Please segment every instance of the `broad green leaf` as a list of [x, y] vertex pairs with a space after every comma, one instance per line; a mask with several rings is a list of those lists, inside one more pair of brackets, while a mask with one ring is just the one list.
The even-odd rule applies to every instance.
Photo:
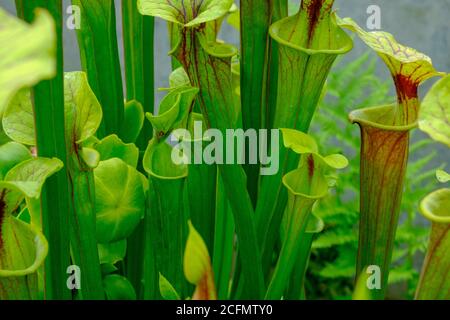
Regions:
[[3, 145], [0, 145], [0, 180], [3, 180], [4, 177], [9, 170], [21, 162], [31, 158], [31, 153], [26, 147], [19, 143], [13, 142], [9, 142]]
[[169, 281], [161, 274], [159, 274], [159, 289], [162, 297], [166, 300], [180, 300], [180, 298], [178, 294]]
[[161, 18], [167, 21], [172, 22], [187, 27], [194, 27], [199, 25], [202, 23], [212, 21], [222, 17], [229, 11], [233, 3], [233, 0], [205, 0], [201, 1], [193, 0], [138, 0], [138, 9], [141, 14], [153, 16]]
[[339, 154], [335, 154], [323, 157], [318, 152], [318, 148], [317, 144], [313, 138], [309, 135], [300, 131], [291, 129], [280, 129], [283, 135], [283, 141], [286, 148], [292, 149], [295, 153], [302, 154], [313, 154], [325, 164], [330, 167], [336, 169], [342, 169], [348, 166], [348, 162], [347, 158]]
[[20, 143], [28, 145], [35, 145], [34, 115], [31, 103], [31, 89], [26, 88], [19, 91], [10, 101], [5, 110], [2, 121], [5, 133], [13, 140]]
[[444, 183], [450, 181], [450, 174], [442, 170], [437, 170], [436, 172], [436, 176], [439, 182]]
[[425, 97], [422, 103], [421, 109], [419, 113], [419, 128], [430, 135], [435, 140], [445, 144], [450, 147], [450, 124], [449, 120], [450, 114], [450, 75], [447, 75], [446, 77], [440, 80], [433, 86]]
[[63, 167], [63, 163], [59, 159], [53, 158], [54, 159], [46, 158], [33, 158], [22, 162], [9, 170], [5, 177], [5, 181], [24, 182], [35, 182], [41, 187], [45, 182], [45, 180]]
[[207, 247], [199, 233], [195, 229], [190, 221], [188, 222], [189, 228], [189, 235], [186, 244], [183, 266], [185, 276], [188, 281], [196, 286], [196, 290], [192, 299], [211, 300], [216, 299], [216, 292], [214, 284], [214, 278], [212, 272], [212, 267], [210, 258]]
[[313, 138], [307, 134], [297, 130], [283, 128], [279, 130], [281, 130], [283, 137], [284, 146], [291, 149], [295, 152], [300, 154], [309, 153], [318, 153], [318, 148], [317, 144]]
[[11, 212], [17, 209], [21, 202], [26, 198], [32, 224], [37, 226], [41, 226], [41, 219], [40, 204], [37, 199], [40, 197], [41, 191], [46, 179], [62, 168], [63, 164], [60, 160], [56, 159], [38, 158], [32, 158], [22, 162], [9, 170], [5, 177], [5, 181], [0, 182], [0, 193], [5, 191], [5, 202], [10, 213]]
[[100, 153], [100, 160], [103, 161], [113, 158], [118, 158], [122, 160], [129, 165], [136, 169], [139, 157], [139, 150], [134, 144], [130, 143], [127, 144], [121, 141], [117, 135], [110, 135], [101, 140], [98, 144], [95, 145], [95, 149]]
[[107, 299], [110, 300], [136, 300], [137, 296], [135, 291], [132, 285], [127, 278], [116, 274], [108, 275], [103, 279], [103, 283]]
[[125, 104], [124, 117], [124, 122], [121, 128], [123, 142], [134, 143], [139, 135], [143, 126], [145, 117], [144, 115], [144, 111], [143, 107], [140, 102], [135, 100], [131, 100]]
[[66, 134], [71, 143], [80, 143], [94, 135], [100, 125], [102, 118], [102, 109], [95, 95], [89, 85], [86, 74], [83, 72], [70, 72], [65, 74], [64, 88], [65, 102], [66, 130]]
[[111, 264], [113, 265], [120, 261], [122, 261], [125, 257], [127, 249], [127, 239], [116, 242], [110, 243], [105, 244], [99, 243], [98, 248], [100, 263], [103, 264]]
[[38, 198], [40, 194], [43, 185], [46, 179], [58, 171], [63, 167], [63, 163], [59, 159], [53, 158], [54, 159], [42, 158], [32, 158], [22, 162], [9, 170], [5, 177], [5, 181], [13, 184], [19, 188], [24, 195], [24, 196], [32, 198]]
[[3, 111], [9, 101], [21, 88], [33, 86], [41, 80], [45, 79], [49, 79], [55, 75], [56, 71], [56, 63], [55, 59], [56, 43], [55, 26], [52, 18], [48, 12], [44, 10], [38, 10], [36, 13], [36, 18], [33, 24], [29, 25], [23, 21], [7, 13], [4, 9], [0, 8], [0, 43], [2, 44], [0, 48], [0, 118], [2, 117]]
[[343, 169], [347, 167], [349, 163], [347, 158], [340, 154], [334, 154], [324, 157], [323, 158], [324, 162], [328, 164], [331, 167], [337, 169]]
[[97, 220], [97, 240], [101, 243], [108, 243], [118, 241], [129, 237], [133, 232], [143, 217], [145, 205], [145, 196], [142, 178], [137, 170], [118, 158], [113, 158], [108, 160], [100, 162], [99, 166], [94, 170], [95, 184], [95, 201]]
[[[86, 74], [82, 72], [70, 72], [65, 74], [64, 88], [65, 102], [65, 113], [66, 139], [69, 139], [70, 144], [83, 142], [94, 135], [101, 122], [102, 114], [102, 109], [91, 89], [87, 81]], [[33, 110], [29, 89], [25, 89], [20, 91], [7, 107], [3, 121], [4, 130], [12, 139], [18, 142], [30, 145], [35, 145], [35, 134]]]

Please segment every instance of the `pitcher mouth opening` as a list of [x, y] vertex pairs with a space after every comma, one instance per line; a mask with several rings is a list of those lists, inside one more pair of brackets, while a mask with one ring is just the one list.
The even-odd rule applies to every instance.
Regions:
[[420, 206], [420, 210], [423, 216], [429, 220], [436, 223], [450, 224], [450, 211], [448, 211], [448, 207], [446, 204], [447, 201], [450, 206], [450, 188], [444, 188], [435, 191], [428, 195], [421, 201]]
[[334, 31], [337, 38], [336, 42], [343, 45], [330, 46], [329, 48], [321, 48], [307, 47], [299, 45], [287, 39], [282, 36], [280, 31], [285, 23], [291, 22], [292, 20], [297, 19], [296, 15], [285, 18], [278, 21], [271, 25], [269, 29], [269, 33], [272, 38], [279, 43], [291, 48], [305, 53], [309, 55], [320, 54], [336, 54], [334, 55], [344, 54], [352, 50], [353, 46], [353, 42], [346, 32], [337, 25], [334, 12], [332, 14], [331, 19], [331, 23], [334, 24], [335, 29]]
[[358, 109], [350, 112], [349, 117], [351, 123], [356, 123], [362, 126], [368, 126], [383, 130], [390, 131], [394, 131], [401, 132], [410, 131], [418, 126], [418, 121], [415, 121], [407, 125], [395, 125], [395, 114], [397, 103], [392, 104]]

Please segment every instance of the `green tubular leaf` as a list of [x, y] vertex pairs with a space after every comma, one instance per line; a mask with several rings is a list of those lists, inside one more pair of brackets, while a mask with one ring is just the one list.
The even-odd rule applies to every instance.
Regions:
[[151, 186], [149, 194], [150, 198], [151, 210], [148, 221], [148, 226], [147, 231], [150, 237], [151, 248], [155, 259], [154, 263], [155, 271], [164, 275], [170, 282], [183, 299], [187, 296], [187, 283], [183, 276], [183, 252], [185, 243], [187, 228], [186, 213], [184, 197], [185, 183], [185, 179], [188, 173], [188, 169], [186, 165], [177, 165], [172, 162], [171, 156], [173, 148], [164, 141], [159, 142], [153, 139], [149, 144], [143, 159], [143, 166], [149, 177], [149, 181]]
[[[135, 229], [144, 215], [145, 197], [143, 186], [143, 182], [137, 170], [116, 157], [108, 160], [100, 162], [99, 166], [94, 170], [95, 184], [96, 226], [98, 242], [103, 243], [115, 242], [129, 237]], [[111, 172], [114, 172], [114, 176], [111, 176]]]
[[[312, 207], [317, 200], [326, 196], [328, 192], [328, 183], [326, 177], [323, 175], [324, 165], [319, 156], [311, 154], [303, 158], [299, 168], [285, 175], [282, 182], [288, 191], [288, 204], [286, 209], [285, 218], [286, 232], [285, 232], [283, 244], [275, 270], [266, 294], [266, 298], [271, 299], [280, 299], [287, 288], [294, 267], [299, 258], [299, 254], [310, 248], [312, 239], [309, 235], [305, 237], [305, 233], [311, 214]], [[306, 241], [308, 243], [306, 248], [302, 248]]]
[[96, 97], [89, 86], [85, 72], [74, 72], [65, 74], [64, 93], [66, 143], [68, 147], [68, 167], [72, 198], [73, 212], [70, 217], [71, 228], [70, 230], [72, 261], [82, 269], [81, 277], [82, 287], [78, 292], [81, 299], [104, 299], [104, 294], [101, 270], [98, 252], [96, 234], [95, 191], [95, 186], [93, 170], [80, 155], [81, 148], [80, 143], [91, 141], [100, 125], [102, 114], [102, 110]]
[[7, 172], [16, 165], [23, 161], [27, 160], [31, 158], [31, 153], [26, 147], [21, 144], [14, 142], [9, 142], [3, 145], [0, 145], [0, 180], [3, 180]]
[[230, 281], [234, 264], [234, 248], [235, 226], [233, 217], [233, 213], [225, 193], [223, 182], [218, 173], [216, 186], [217, 190], [216, 195], [216, 212], [214, 234], [213, 267], [215, 278], [215, 282], [217, 290], [218, 299], [230, 299], [229, 293]]
[[142, 105], [137, 100], [133, 100], [126, 103], [125, 107], [124, 122], [121, 127], [122, 136], [124, 141], [125, 142], [135, 143], [142, 129], [144, 122], [144, 111]]
[[31, 92], [29, 88], [20, 90], [10, 101], [9, 104], [5, 109], [2, 122], [6, 134], [14, 141], [27, 145], [36, 145], [34, 118], [31, 103]]
[[402, 197], [404, 180], [408, 156], [410, 130], [414, 128], [415, 124], [404, 126], [394, 126], [390, 125], [394, 119], [395, 109], [392, 105], [356, 110], [350, 114], [350, 120], [360, 126], [362, 139], [361, 156], [361, 172], [360, 211], [361, 215], [359, 237], [359, 245], [357, 263], [357, 277], [366, 272], [365, 268], [372, 265], [378, 265], [381, 270], [381, 288], [369, 291], [371, 299], [383, 299], [387, 289], [389, 270]]
[[[268, 35], [269, 26], [273, 22], [272, 15], [273, 1], [264, 1], [244, 0], [240, 2], [240, 30], [241, 38], [240, 69], [241, 99], [243, 128], [247, 129], [251, 128], [256, 130], [267, 127], [267, 112], [268, 112], [266, 92], [268, 84], [269, 70], [267, 67], [270, 57], [270, 38]], [[249, 164], [244, 167], [247, 174], [247, 186], [253, 203], [256, 204], [257, 196], [260, 165], [249, 165]]]
[[[281, 129], [284, 145], [287, 149], [292, 149], [295, 153], [304, 154], [300, 163], [300, 168], [289, 173], [283, 177], [283, 184], [287, 189], [291, 198], [291, 194], [303, 198], [318, 199], [324, 197], [327, 193], [329, 185], [329, 179], [323, 175], [325, 171], [332, 169], [343, 169], [348, 165], [348, 161], [344, 156], [337, 154], [324, 157], [319, 154], [317, 144], [313, 138], [302, 132], [291, 129]], [[293, 273], [292, 278], [301, 281], [300, 289], [296, 289], [295, 286], [291, 286], [286, 293], [288, 297], [301, 297], [304, 277], [305, 274], [312, 242], [312, 236], [305, 232], [311, 233], [323, 229], [323, 221], [311, 216], [307, 210], [303, 211], [304, 217], [298, 217], [298, 223], [299, 229], [294, 230], [284, 227], [289, 230], [285, 236], [285, 240], [280, 257], [279, 264], [279, 269], [272, 279], [267, 295], [273, 298], [281, 298], [283, 292], [286, 288], [295, 263], [300, 268]], [[291, 209], [288, 202], [288, 211], [284, 217], [284, 224], [290, 226], [293, 213], [289, 213]], [[290, 254], [289, 258], [285, 257]]]
[[213, 300], [217, 299], [217, 296], [215, 288], [211, 262], [207, 247], [199, 233], [195, 229], [191, 222], [188, 222], [189, 228], [189, 235], [187, 239], [184, 257], [184, 274], [188, 281], [196, 286], [196, 290], [193, 296], [193, 300]]
[[[299, 10], [297, 14], [280, 20], [271, 25], [269, 32], [277, 47], [278, 65], [278, 85], [276, 106], [271, 117], [271, 127], [294, 129], [304, 132], [308, 132], [311, 121], [323, 91], [324, 85], [330, 69], [338, 55], [344, 54], [352, 49], [352, 41], [336, 23], [335, 15], [332, 11], [333, 0], [303, 0]], [[287, 201], [287, 194], [282, 185], [282, 179], [285, 174], [297, 166], [299, 157], [282, 146], [279, 151], [280, 169], [276, 175], [262, 177], [259, 198], [256, 210], [257, 232], [261, 237], [259, 241], [263, 244], [263, 267], [267, 273], [276, 240], [276, 236]]]
[[[122, 0], [121, 6], [122, 10], [122, 22], [124, 57], [125, 67], [126, 89], [126, 96], [127, 102], [125, 106], [125, 124], [121, 128], [122, 136], [125, 142], [135, 142], [140, 150], [144, 150], [153, 134], [153, 130], [151, 124], [145, 120], [145, 112], [153, 113], [155, 96], [154, 81], [154, 36], [155, 26], [153, 17], [143, 16], [139, 13], [137, 6], [137, 0]], [[130, 245], [130, 249], [126, 259], [126, 270], [128, 278], [136, 289], [136, 291], [139, 295], [143, 292], [142, 287], [142, 275], [143, 261], [142, 257], [144, 249], [144, 221], [143, 221], [129, 240]]]
[[392, 35], [386, 32], [379, 31], [367, 32], [361, 28], [350, 18], [338, 19], [338, 24], [356, 33], [362, 41], [378, 54], [388, 67], [394, 80], [396, 87], [399, 104], [395, 115], [394, 124], [405, 125], [416, 122], [419, 111], [418, 91], [418, 86], [424, 81], [435, 76], [440, 76], [443, 74], [436, 71], [433, 66], [430, 58], [422, 53], [398, 43]]
[[[207, 37], [207, 35], [197, 30], [189, 28], [178, 29], [180, 33], [180, 41], [171, 52], [184, 67], [188, 74], [192, 85], [199, 88], [199, 105], [208, 128], [216, 128], [224, 133], [228, 129], [236, 128], [235, 108], [230, 108], [234, 102], [231, 68], [231, 58], [236, 55], [237, 50], [229, 45], [219, 44]], [[241, 259], [245, 260], [243, 271], [250, 292], [257, 297], [262, 297], [263, 291], [263, 279], [260, 264], [255, 262], [260, 260], [259, 251], [252, 219], [253, 211], [252, 203], [246, 188], [246, 178], [245, 173], [239, 165], [218, 165], [219, 170], [225, 185], [225, 190], [232, 206], [237, 228], [237, 235], [240, 242], [239, 248], [242, 252]], [[212, 73], [216, 77], [209, 77]]]
[[95, 189], [94, 176], [92, 171], [82, 160], [71, 154], [69, 174], [73, 190], [72, 201], [74, 208], [74, 212], [71, 216], [71, 250], [73, 262], [83, 270], [81, 274], [81, 282], [83, 285], [78, 293], [82, 299], [93, 300], [99, 300], [104, 299], [104, 294], [102, 282], [102, 277], [98, 252], [96, 235], [95, 206]]
[[[39, 82], [32, 89], [33, 108], [34, 115], [33, 124], [36, 129], [35, 135], [37, 154], [42, 157], [55, 157], [65, 162], [65, 168], [49, 179], [43, 189], [40, 200], [26, 200], [33, 221], [42, 220], [42, 228], [52, 248], [46, 261], [44, 271], [39, 273], [41, 285], [45, 299], [71, 299], [71, 294], [63, 280], [67, 275], [67, 267], [70, 263], [69, 217], [72, 207], [69, 197], [70, 193], [67, 169], [67, 160], [66, 143], [64, 135], [64, 91], [63, 16], [62, 0], [50, 1], [40, 0], [32, 1], [16, 0], [17, 15], [29, 22], [35, 19], [39, 10], [46, 9], [52, 17], [56, 27], [54, 33], [55, 40], [56, 75], [49, 80]], [[39, 36], [49, 36], [52, 33], [46, 32]], [[29, 43], [26, 39], [21, 40]]]
[[56, 74], [55, 51], [55, 26], [50, 14], [44, 10], [41, 9], [37, 11], [36, 20], [31, 26], [16, 18], [8, 14], [2, 7], [0, 10], [0, 42], [2, 45], [0, 52], [0, 119], [3, 113], [3, 109], [17, 92], [24, 87], [30, 87], [43, 79], [47, 79], [52, 77]]
[[42, 81], [32, 88], [32, 94], [35, 131], [36, 147], [38, 155], [44, 157], [55, 157], [65, 161], [65, 168], [47, 181], [40, 200], [26, 201], [31, 215], [42, 217], [42, 228], [52, 248], [49, 253], [44, 269], [46, 275], [51, 274], [51, 277], [40, 274], [45, 286], [44, 294], [46, 299], [71, 299], [71, 293], [67, 289], [66, 280], [67, 276], [66, 271], [70, 261], [69, 216], [72, 209], [70, 202], [70, 193], [66, 162], [67, 158], [67, 148], [64, 135], [64, 117], [63, 32], [63, 11], [62, 0], [51, 1], [39, 0], [33, 1], [15, 0], [18, 16], [27, 21], [32, 21], [35, 17], [37, 10], [44, 8], [50, 13], [55, 23], [56, 63], [56, 76], [49, 80]]
[[450, 265], [450, 252], [448, 249], [450, 245], [450, 217], [448, 209], [450, 205], [450, 189], [444, 188], [433, 192], [421, 201], [420, 208], [423, 215], [432, 222], [432, 227], [427, 254], [423, 267], [415, 298], [421, 300], [450, 300], [450, 275], [448, 272]]
[[161, 295], [164, 300], [180, 300], [180, 298], [177, 292], [176, 291], [167, 279], [161, 274], [159, 274], [159, 287]]
[[113, 158], [118, 158], [122, 160], [130, 166], [136, 168], [138, 163], [139, 155], [139, 150], [134, 144], [130, 143], [127, 144], [121, 141], [117, 135], [111, 135], [104, 138], [99, 142], [95, 145], [95, 149], [100, 153], [100, 160], [103, 161]]
[[90, 86], [99, 100], [104, 112], [104, 118], [99, 133], [100, 137], [119, 132], [124, 118], [124, 101], [116, 29], [115, 5], [113, 0], [94, 1], [86, 0], [72, 0], [72, 4], [76, 5], [80, 8], [81, 17], [80, 18], [82, 22], [77, 30], [78, 42], [80, 49], [80, 55], [83, 69], [87, 74]]
[[293, 269], [289, 284], [284, 297], [287, 300], [298, 300], [296, 299], [304, 300], [306, 299], [304, 286], [305, 282], [307, 268], [309, 263], [314, 235], [321, 232], [324, 228], [324, 222], [313, 213], [309, 217], [298, 248], [297, 260]]
[[112, 275], [108, 275], [103, 279], [103, 283], [105, 291], [106, 296], [108, 300], [136, 300], [137, 296], [135, 291], [132, 285], [128, 280], [129, 279], [119, 275], [116, 274]]
[[110, 264], [114, 265], [119, 262], [124, 260], [125, 256], [127, 252], [127, 240], [121, 240], [116, 242], [104, 244], [100, 243], [98, 245], [99, 258], [101, 264]]
[[143, 286], [141, 293], [142, 298], [146, 300], [153, 300], [160, 297], [160, 293], [158, 281], [158, 269], [157, 265], [158, 249], [155, 250], [153, 240], [154, 242], [154, 229], [153, 210], [157, 210], [157, 206], [155, 206], [156, 201], [155, 196], [156, 198], [155, 192], [153, 192], [153, 186], [149, 183], [150, 187], [147, 193], [147, 197], [145, 217], [143, 221], [144, 246], [143, 250], [144, 254], [142, 278], [138, 280], [143, 282]]
[[435, 140], [443, 143], [450, 147], [450, 125], [448, 120], [448, 116], [450, 113], [450, 75], [447, 75], [446, 77], [440, 80], [433, 86], [425, 97], [422, 103], [421, 109], [419, 113], [419, 128], [430, 135]]
[[191, 113], [188, 120], [187, 129], [190, 135], [189, 137], [182, 136], [178, 136], [178, 132], [174, 130], [173, 135], [177, 137], [183, 147], [188, 147], [190, 154], [189, 173], [186, 183], [189, 200], [190, 218], [207, 245], [209, 252], [213, 252], [214, 244], [214, 229], [215, 217], [217, 166], [203, 163], [197, 165], [196, 160], [202, 157], [201, 152], [207, 144], [207, 138], [199, 139], [195, 135], [195, 131], [194, 127], [196, 122], [202, 123], [202, 129], [206, 130], [202, 115], [197, 113]]
[[[127, 101], [137, 101], [143, 106], [143, 114], [154, 111], [154, 18], [140, 15], [137, 8], [137, 0], [122, 0], [122, 13], [123, 43], [125, 60], [126, 92]], [[152, 136], [153, 132], [150, 123], [144, 121], [140, 135], [136, 138], [136, 143], [139, 148], [144, 150]], [[123, 137], [126, 141], [126, 131], [130, 128], [121, 129], [124, 135]], [[125, 120], [127, 117], [127, 108], [125, 108]]]
[[213, 21], [224, 16], [231, 8], [233, 0], [207, 0], [199, 2], [192, 0], [176, 0], [172, 1], [166, 0], [138, 0], [138, 9], [141, 14], [148, 15], [161, 18], [167, 21], [188, 27], [194, 27], [206, 22]]

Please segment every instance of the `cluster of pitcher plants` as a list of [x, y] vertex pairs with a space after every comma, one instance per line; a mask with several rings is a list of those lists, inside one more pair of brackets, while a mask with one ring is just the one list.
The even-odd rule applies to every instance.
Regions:
[[[0, 10], [0, 299], [306, 299], [305, 284], [312, 241], [324, 228], [324, 222], [314, 214], [314, 206], [336, 188], [348, 162], [343, 154], [327, 154], [307, 132], [318, 105], [326, 92], [326, 79], [337, 57], [351, 51], [354, 41], [362, 41], [384, 61], [393, 78], [398, 100], [393, 105], [369, 106], [351, 112], [349, 121], [360, 126], [361, 137], [359, 246], [356, 264], [355, 299], [385, 299], [391, 259], [400, 210], [411, 129], [418, 127], [436, 140], [450, 147], [450, 76], [435, 70], [428, 56], [396, 42], [391, 33], [366, 31], [349, 18], [340, 19], [333, 8], [333, 0], [302, 0], [298, 12], [288, 16], [288, 0], [240, 0], [239, 7], [230, 0], [122, 0], [123, 43], [118, 43], [114, 0], [71, 0], [81, 13], [77, 34], [83, 71], [64, 73], [62, 0], [16, 0], [17, 17]], [[203, 130], [216, 129], [224, 135], [231, 129], [280, 130], [279, 144], [268, 138], [272, 154], [279, 157], [279, 170], [271, 175], [261, 175], [265, 162], [209, 163], [173, 160], [174, 153], [184, 160], [198, 156], [172, 146], [174, 140], [202, 150], [213, 138], [193, 134], [199, 122]], [[450, 188], [441, 188], [417, 203], [425, 217], [432, 221], [429, 245], [416, 295], [416, 299], [450, 299]], [[173, 72], [168, 76], [169, 85], [159, 106], [154, 105], [154, 53], [159, 44], [154, 42], [154, 18], [167, 20]], [[218, 39], [220, 28], [226, 20], [240, 31], [241, 44], [239, 49]], [[252, 149], [232, 150], [222, 143], [210, 153], [251, 156]], [[440, 77], [421, 103], [418, 86], [433, 77]], [[123, 82], [118, 47], [123, 44], [125, 76]], [[437, 171], [437, 178], [445, 184], [450, 178], [445, 171]]]

